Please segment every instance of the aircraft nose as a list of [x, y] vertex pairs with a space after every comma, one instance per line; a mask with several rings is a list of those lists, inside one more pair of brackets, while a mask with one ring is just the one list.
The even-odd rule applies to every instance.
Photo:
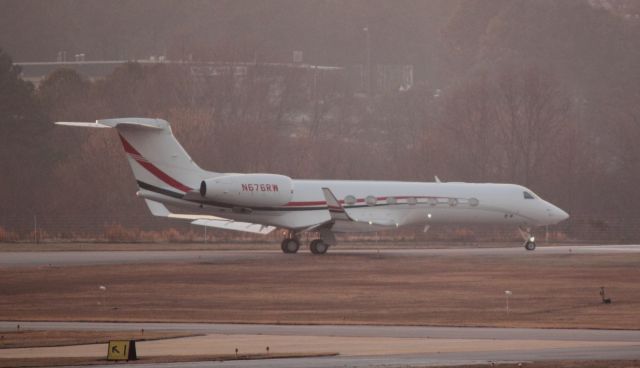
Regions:
[[548, 202], [546, 202], [547, 206], [546, 210], [548, 218], [551, 222], [552, 224], [556, 224], [565, 220], [569, 218], [570, 216], [569, 214], [560, 208]]
[[569, 218], [570, 216], [569, 214], [560, 208], [559, 207], [555, 207], [554, 210], [555, 213], [558, 218], [559, 221], [563, 221]]

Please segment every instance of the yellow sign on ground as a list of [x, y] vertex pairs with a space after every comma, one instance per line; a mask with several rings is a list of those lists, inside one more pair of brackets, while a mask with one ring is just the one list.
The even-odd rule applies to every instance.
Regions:
[[136, 360], [135, 341], [131, 340], [110, 340], [108, 346], [108, 351], [107, 360]]

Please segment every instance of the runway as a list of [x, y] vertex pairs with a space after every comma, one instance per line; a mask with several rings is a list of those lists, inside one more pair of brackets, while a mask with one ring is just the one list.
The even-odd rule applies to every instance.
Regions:
[[[0, 267], [43, 266], [69, 266], [148, 263], [191, 262], [224, 263], [237, 260], [268, 259], [287, 257], [312, 256], [302, 249], [299, 254], [291, 255], [284, 255], [280, 250], [247, 250], [231, 251], [227, 250], [149, 251], [63, 251], [41, 252], [1, 252]], [[338, 246], [330, 250], [330, 255], [367, 255], [376, 254], [403, 257], [438, 255], [445, 256], [467, 255], [482, 256], [505, 256], [521, 254], [525, 256], [534, 257], [538, 255], [573, 254], [640, 254], [640, 245], [586, 245], [568, 246], [540, 246], [533, 252], [526, 251], [522, 247], [484, 248], [471, 247], [467, 248], [417, 249], [370, 249], [362, 250], [342, 249]]]
[[[331, 357], [167, 364], [163, 367], [317, 367], [350, 367], [450, 365], [551, 360], [579, 360], [640, 359], [640, 331], [600, 330], [526, 329], [396, 326], [344, 326], [324, 325], [312, 326], [237, 324], [167, 323], [103, 323], [81, 322], [19, 322], [22, 329], [47, 330], [160, 330], [186, 331], [205, 336], [138, 343], [138, 352], [140, 356], [156, 354], [160, 352], [175, 354], [196, 354], [219, 349], [231, 351], [234, 346], [247, 353], [270, 345], [274, 351], [309, 351], [312, 347], [321, 352], [335, 351], [341, 355]], [[41, 355], [64, 356], [66, 349], [88, 355], [102, 353], [105, 345], [87, 345], [74, 348], [0, 349], [0, 357], [20, 356], [20, 352], [34, 356]], [[18, 322], [0, 322], [0, 330], [14, 330]], [[64, 351], [55, 355], [55, 349]]]

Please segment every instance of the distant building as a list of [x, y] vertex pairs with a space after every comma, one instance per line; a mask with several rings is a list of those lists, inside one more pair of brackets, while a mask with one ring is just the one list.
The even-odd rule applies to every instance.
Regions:
[[226, 75], [231, 71], [234, 76], [241, 77], [247, 75], [249, 69], [258, 66], [275, 70], [281, 69], [292, 68], [312, 70], [333, 71], [344, 70], [340, 67], [328, 66], [317, 66], [299, 63], [265, 63], [243, 62], [208, 62], [174, 61], [167, 60], [163, 57], [152, 57], [140, 60], [113, 60], [85, 61], [83, 55], [78, 57], [73, 61], [37, 62], [19, 62], [13, 63], [22, 67], [22, 78], [37, 85], [53, 71], [60, 68], [72, 69], [91, 80], [103, 79], [110, 74], [118, 67], [126, 63], [131, 62], [150, 65], [155, 64], [162, 64], [178, 66], [189, 68], [191, 75], [195, 77], [213, 77]]
[[[22, 78], [33, 83], [37, 86], [48, 75], [55, 70], [61, 68], [73, 69], [90, 80], [104, 79], [118, 67], [129, 62], [151, 65], [156, 64], [165, 64], [189, 68], [190, 74], [195, 78], [212, 78], [231, 75], [238, 82], [246, 77], [252, 68], [259, 67], [269, 69], [275, 74], [280, 70], [285, 70], [293, 68], [306, 70], [312, 73], [323, 72], [344, 72], [352, 91], [359, 93], [367, 93], [367, 70], [362, 64], [349, 67], [329, 66], [319, 66], [302, 63], [302, 52], [296, 52], [293, 63], [220, 62], [171, 61], [162, 57], [152, 57], [140, 60], [110, 60], [86, 61], [83, 54], [75, 55], [75, 60], [71, 61], [37, 62], [20, 62], [14, 63], [22, 68]], [[373, 95], [407, 90], [411, 88], [414, 82], [412, 65], [372, 65], [371, 75], [372, 81], [371, 86]]]

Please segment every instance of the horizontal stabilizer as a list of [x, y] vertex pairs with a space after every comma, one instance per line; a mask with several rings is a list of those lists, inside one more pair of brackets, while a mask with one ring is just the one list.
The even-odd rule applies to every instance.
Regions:
[[169, 217], [171, 214], [164, 204], [154, 201], [147, 199], [145, 199], [145, 203], [146, 203], [152, 215], [162, 217]]
[[167, 122], [160, 119], [138, 118], [119, 118], [115, 119], [107, 119], [97, 120], [94, 122], [55, 122], [56, 125], [65, 126], [97, 128], [115, 128], [121, 125], [143, 128], [148, 128], [156, 130], [162, 130], [169, 127]]
[[55, 122], [55, 125], [66, 126], [80, 127], [95, 128], [111, 128], [111, 126], [106, 125], [98, 123], [98, 121], [94, 122]]

